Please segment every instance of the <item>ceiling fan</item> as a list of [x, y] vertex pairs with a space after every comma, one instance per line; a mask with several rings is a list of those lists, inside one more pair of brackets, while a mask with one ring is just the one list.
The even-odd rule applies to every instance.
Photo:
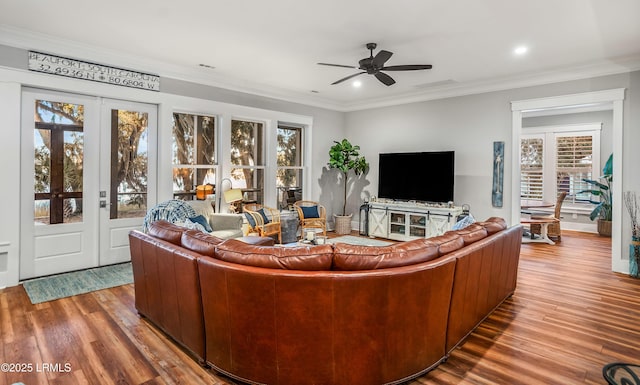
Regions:
[[359, 66], [354, 66], [325, 63], [316, 63], [320, 65], [349, 68], [359, 69], [363, 71], [351, 75], [331, 83], [333, 85], [340, 83], [365, 73], [374, 75], [379, 81], [388, 86], [395, 84], [395, 81], [392, 77], [381, 71], [401, 71], [420, 70], [431, 69], [433, 65], [406, 65], [384, 66], [384, 64], [394, 53], [384, 50], [379, 51], [374, 58], [373, 54], [373, 50], [377, 47], [377, 43], [367, 43], [366, 47], [370, 52], [370, 57], [361, 59], [359, 62]]

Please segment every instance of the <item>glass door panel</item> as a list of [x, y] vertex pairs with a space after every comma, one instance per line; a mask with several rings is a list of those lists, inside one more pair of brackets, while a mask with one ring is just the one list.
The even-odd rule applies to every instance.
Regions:
[[83, 192], [84, 128], [84, 105], [78, 104], [59, 102], [37, 99], [35, 103], [34, 142], [34, 221], [39, 224], [55, 224], [77, 222], [82, 222], [83, 218], [82, 196]]
[[127, 110], [111, 109], [111, 182], [110, 187], [111, 191], [110, 214], [110, 219], [144, 217], [147, 210], [147, 186], [148, 164], [148, 113]]

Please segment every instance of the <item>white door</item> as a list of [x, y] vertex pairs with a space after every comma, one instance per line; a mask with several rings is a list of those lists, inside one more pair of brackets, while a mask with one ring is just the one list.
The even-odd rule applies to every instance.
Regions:
[[20, 279], [25, 279], [121, 262], [129, 260], [128, 231], [141, 226], [147, 207], [155, 204], [155, 154], [156, 142], [157, 110], [156, 106], [39, 90], [24, 90], [22, 103], [21, 206], [21, 240]]
[[97, 232], [98, 228], [98, 208], [97, 199], [98, 189], [99, 112], [97, 99], [83, 96], [33, 90], [25, 90], [22, 97], [21, 202], [21, 246], [20, 279], [24, 279], [96, 266], [98, 262]]
[[100, 190], [99, 194], [100, 206], [100, 265], [106, 265], [130, 260], [128, 234], [131, 229], [140, 229], [148, 207], [155, 205], [157, 151], [148, 151], [156, 148], [157, 128], [157, 107], [153, 105], [105, 99], [102, 104], [100, 159]]

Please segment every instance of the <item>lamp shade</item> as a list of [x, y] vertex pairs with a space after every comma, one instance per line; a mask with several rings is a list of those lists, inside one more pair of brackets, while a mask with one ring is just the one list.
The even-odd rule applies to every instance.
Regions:
[[224, 192], [224, 198], [226, 203], [231, 203], [235, 202], [240, 201], [243, 199], [243, 194], [241, 189], [231, 189]]

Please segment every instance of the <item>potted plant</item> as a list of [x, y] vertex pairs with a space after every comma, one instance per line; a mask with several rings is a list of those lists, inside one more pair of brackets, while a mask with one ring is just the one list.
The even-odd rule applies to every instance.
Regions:
[[338, 169], [342, 174], [342, 179], [344, 187], [343, 208], [341, 215], [334, 215], [336, 224], [336, 233], [341, 234], [348, 234], [351, 230], [351, 221], [352, 213], [348, 215], [346, 213], [348, 182], [349, 174], [352, 169], [355, 175], [360, 175], [365, 172], [368, 167], [365, 157], [359, 154], [360, 147], [357, 145], [352, 145], [346, 138], [341, 141], [334, 141], [335, 144], [330, 148], [329, 155], [329, 169]]
[[583, 179], [583, 181], [593, 186], [593, 189], [580, 191], [589, 193], [593, 196], [599, 197], [599, 201], [590, 200], [590, 202], [596, 205], [589, 216], [592, 221], [597, 219], [598, 233], [603, 236], [611, 236], [612, 206], [612, 192], [611, 188], [612, 178], [612, 164], [613, 154], [611, 154], [608, 159], [603, 169], [603, 175], [599, 177], [599, 180]]

